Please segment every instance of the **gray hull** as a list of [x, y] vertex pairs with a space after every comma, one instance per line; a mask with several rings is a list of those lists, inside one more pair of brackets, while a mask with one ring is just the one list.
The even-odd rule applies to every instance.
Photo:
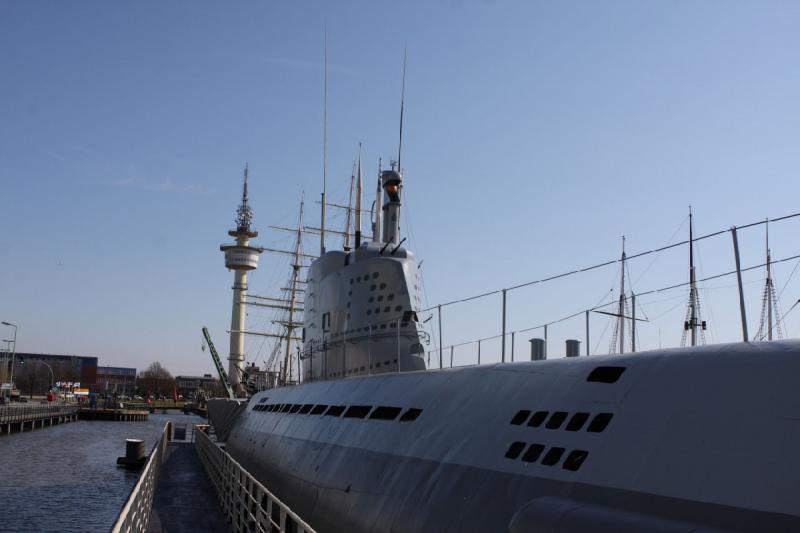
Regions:
[[[632, 355], [521, 363], [344, 379], [266, 391], [256, 396], [234, 426], [227, 445], [229, 453], [319, 531], [800, 531], [800, 403], [795, 385], [800, 372], [800, 343], [782, 342], [651, 352]], [[302, 412], [304, 405], [345, 406], [338, 416]], [[378, 407], [400, 407], [403, 414], [392, 420], [370, 418]], [[400, 419], [413, 409], [420, 410], [406, 421]]]

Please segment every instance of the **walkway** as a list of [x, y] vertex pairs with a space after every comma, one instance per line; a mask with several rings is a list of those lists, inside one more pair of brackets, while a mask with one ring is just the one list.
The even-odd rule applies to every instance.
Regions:
[[[169, 445], [168, 456], [160, 471], [148, 527], [148, 533], [180, 533], [225, 532], [231, 530], [221, 511], [215, 490], [208, 478], [204, 468], [198, 457], [194, 443], [173, 441]], [[175, 437], [181, 438], [180, 428], [175, 427]]]

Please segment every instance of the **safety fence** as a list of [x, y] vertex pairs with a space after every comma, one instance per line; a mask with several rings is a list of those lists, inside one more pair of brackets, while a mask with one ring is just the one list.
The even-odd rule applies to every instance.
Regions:
[[77, 413], [79, 408], [75, 405], [11, 405], [9, 406], [0, 407], [0, 424], [6, 424], [35, 421], [57, 417], [63, 415], [73, 415]]
[[136, 484], [128, 498], [111, 530], [112, 533], [137, 533], [147, 531], [154, 497], [161, 467], [167, 458], [168, 445], [172, 434], [172, 422], [167, 422], [158, 443], [151, 452]]
[[268, 490], [226, 452], [214, 443], [204, 431], [195, 431], [195, 445], [200, 459], [217, 492], [224, 513], [234, 531], [261, 532], [282, 532], [313, 533], [313, 529]]

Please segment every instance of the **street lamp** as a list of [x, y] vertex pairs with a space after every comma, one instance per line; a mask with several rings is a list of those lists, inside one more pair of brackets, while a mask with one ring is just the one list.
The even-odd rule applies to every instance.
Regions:
[[3, 384], [7, 382], [8, 374], [8, 357], [11, 352], [10, 345], [13, 341], [11, 340], [4, 339], [1, 341], [6, 343], [6, 348], [3, 355], [3, 362], [2, 371], [0, 374], [0, 384]]
[[0, 324], [15, 328], [14, 329], [14, 333], [13, 342], [14, 346], [12, 354], [11, 365], [11, 373], [10, 380], [13, 388], [13, 380], [14, 362], [16, 350], [17, 326], [17, 325], [5, 321], [1, 321]]

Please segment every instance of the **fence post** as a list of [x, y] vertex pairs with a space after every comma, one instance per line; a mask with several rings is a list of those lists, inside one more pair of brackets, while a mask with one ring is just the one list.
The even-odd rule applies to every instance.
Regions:
[[[443, 346], [442, 329], [441, 306], [442, 305], [438, 305], [438, 316], [439, 338], [439, 357], [440, 369], [444, 368], [443, 367], [443, 359], [442, 354]], [[451, 364], [452, 362], [452, 356], [451, 358]]]
[[739, 297], [743, 342], [748, 342], [749, 335], [748, 334], [747, 323], [745, 309], [745, 303], [743, 293], [739, 250], [738, 245], [737, 230], [735, 226], [732, 226], [731, 231], [733, 242], [734, 251], [738, 285]]
[[501, 362], [505, 363], [506, 343], [506, 311], [507, 293], [507, 289], [503, 289], [502, 292], [502, 339], [501, 358]]

